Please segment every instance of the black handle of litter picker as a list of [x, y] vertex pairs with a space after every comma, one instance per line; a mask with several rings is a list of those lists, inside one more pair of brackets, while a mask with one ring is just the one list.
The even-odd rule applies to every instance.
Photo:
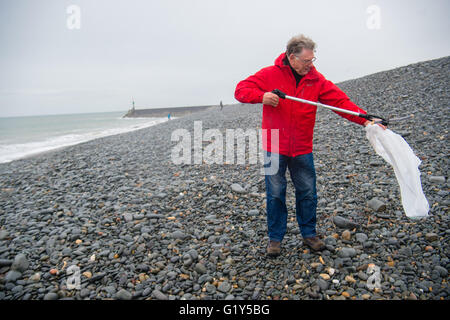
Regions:
[[286, 97], [286, 94], [280, 90], [278, 89], [276, 89], [271, 92], [275, 94], [279, 97], [283, 99], [287, 98]]
[[368, 120], [371, 121], [378, 119], [382, 120], [376, 123], [381, 123], [382, 125], [387, 126], [389, 123], [389, 121], [381, 117], [375, 115], [365, 114], [360, 113], [359, 116], [360, 117]]

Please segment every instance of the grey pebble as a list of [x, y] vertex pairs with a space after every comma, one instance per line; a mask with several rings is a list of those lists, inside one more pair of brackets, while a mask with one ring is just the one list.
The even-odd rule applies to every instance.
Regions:
[[1, 229], [0, 232], [0, 240], [2, 240], [6, 239], [9, 235], [7, 230], [3, 229]]
[[81, 289], [80, 293], [80, 297], [83, 298], [84, 298], [89, 296], [91, 291], [89, 289], [85, 288]]
[[186, 253], [189, 254], [194, 261], [198, 259], [198, 253], [195, 249], [191, 249]]
[[447, 277], [448, 273], [447, 269], [443, 267], [439, 266], [435, 266], [434, 270], [438, 271], [438, 272], [442, 278], [443, 278]]
[[132, 298], [132, 294], [128, 291], [124, 289], [120, 289], [115, 295], [115, 298], [119, 300], [131, 300]]
[[446, 180], [444, 176], [429, 176], [429, 181], [435, 184], [440, 184], [445, 183]]
[[20, 278], [22, 277], [22, 273], [18, 271], [14, 270], [10, 270], [5, 276], [4, 281], [7, 282], [14, 282]]
[[12, 270], [16, 270], [17, 271], [22, 272], [27, 270], [29, 266], [29, 263], [25, 254], [19, 253], [21, 254], [16, 255], [16, 256], [13, 263], [11, 267]]
[[368, 236], [364, 233], [356, 233], [355, 236], [356, 240], [361, 243], [363, 243], [368, 240]]
[[351, 229], [359, 227], [357, 226], [359, 225], [352, 221], [350, 221], [350, 220], [340, 216], [337, 215], [333, 217], [333, 221], [338, 227], [346, 229]]
[[382, 201], [377, 198], [372, 198], [372, 199], [368, 201], [368, 206], [376, 212], [384, 211], [386, 208], [386, 204]]
[[150, 294], [151, 296], [152, 290], [150, 287], [147, 287], [147, 288], [143, 290], [142, 295], [144, 297], [148, 297]]
[[221, 292], [226, 293], [231, 289], [231, 285], [226, 281], [221, 282], [217, 288], [217, 290]]
[[319, 286], [322, 291], [324, 291], [328, 289], [329, 285], [329, 283], [323, 279], [320, 279], [320, 278], [316, 280], [317, 285]]
[[116, 293], [116, 288], [113, 286], [107, 286], [102, 289], [105, 290], [108, 294], [113, 295]]
[[43, 300], [58, 300], [59, 297], [57, 293], [49, 292], [51, 293], [47, 293], [44, 297]]
[[160, 291], [155, 289], [154, 291], [153, 289], [152, 295], [155, 299], [160, 300], [168, 300], [168, 297]]
[[352, 257], [356, 256], [356, 250], [354, 248], [344, 247], [339, 251], [339, 256], [343, 258]]
[[201, 274], [205, 274], [207, 271], [206, 267], [201, 263], [197, 263], [195, 266], [194, 270], [198, 273]]
[[212, 294], [216, 293], [216, 289], [217, 290], [215, 286], [209, 283], [208, 283], [205, 288], [206, 288], [206, 291], [211, 294]]
[[438, 236], [436, 233], [430, 232], [431, 233], [426, 233], [425, 236], [426, 240], [430, 242], [432, 242], [438, 240], [439, 237]]
[[235, 183], [231, 185], [232, 192], [233, 191], [237, 193], [246, 193], [246, 190], [239, 184]]
[[171, 238], [174, 239], [180, 239], [182, 240], [186, 238], [188, 236], [185, 233], [179, 230], [172, 232], [170, 235]]
[[183, 255], [183, 265], [187, 267], [191, 265], [193, 263], [193, 259], [190, 254], [187, 254]]
[[0, 267], [7, 266], [8, 266], [12, 265], [13, 261], [14, 260], [4, 259], [0, 259]]

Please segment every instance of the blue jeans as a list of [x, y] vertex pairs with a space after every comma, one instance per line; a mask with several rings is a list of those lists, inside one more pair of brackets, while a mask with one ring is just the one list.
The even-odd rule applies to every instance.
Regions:
[[[286, 192], [287, 182], [285, 174], [288, 167], [295, 188], [296, 204], [296, 218], [303, 238], [316, 236], [316, 212], [317, 204], [316, 175], [312, 153], [301, 155], [294, 157], [290, 157], [265, 151], [265, 174], [267, 209], [267, 222], [269, 239], [273, 241], [282, 241], [286, 232], [287, 222]], [[275, 174], [273, 170], [268, 170], [272, 162], [277, 160], [272, 157], [278, 157], [278, 170]]]

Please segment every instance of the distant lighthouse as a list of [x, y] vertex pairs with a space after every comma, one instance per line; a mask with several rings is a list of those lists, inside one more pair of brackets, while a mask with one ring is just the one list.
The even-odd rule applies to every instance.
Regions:
[[135, 114], [135, 103], [133, 97], [132, 100], [132, 108], [129, 110], [128, 111], [123, 117], [124, 118], [129, 117], [133, 117]]

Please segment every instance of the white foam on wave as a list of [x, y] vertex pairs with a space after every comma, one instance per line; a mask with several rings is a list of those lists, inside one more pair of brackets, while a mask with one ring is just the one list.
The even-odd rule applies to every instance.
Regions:
[[163, 122], [167, 122], [168, 118], [154, 118], [146, 122], [136, 124], [132, 124], [123, 127], [95, 130], [78, 134], [67, 134], [48, 138], [44, 140], [26, 143], [2, 145], [0, 145], [0, 163], [5, 163], [44, 152], [85, 142], [95, 139], [118, 134], [134, 131], [155, 125]]

